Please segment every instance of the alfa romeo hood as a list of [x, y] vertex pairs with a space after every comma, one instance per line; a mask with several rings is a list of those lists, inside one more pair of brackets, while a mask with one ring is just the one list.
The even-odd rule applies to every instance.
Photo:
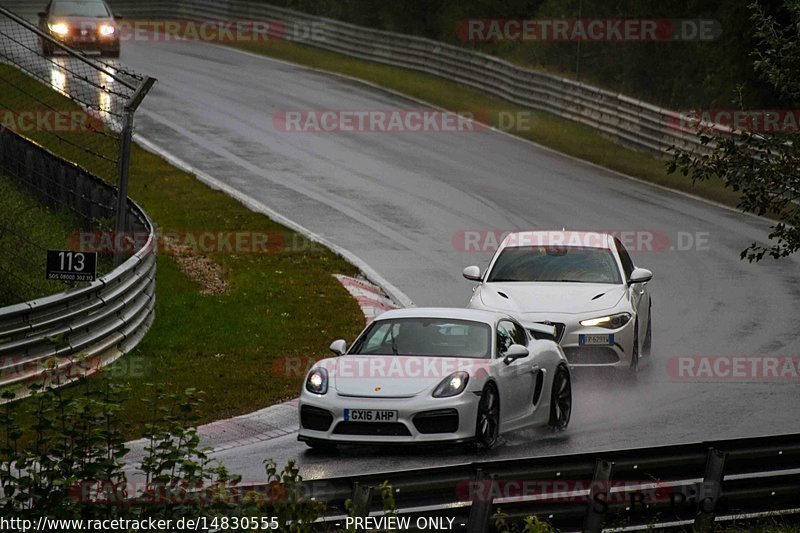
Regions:
[[479, 297], [484, 306], [497, 310], [501, 310], [511, 313], [563, 313], [572, 314], [601, 311], [615, 307], [625, 294], [625, 285], [619, 284], [543, 282], [517, 282], [513, 283], [489, 283], [481, 287]]

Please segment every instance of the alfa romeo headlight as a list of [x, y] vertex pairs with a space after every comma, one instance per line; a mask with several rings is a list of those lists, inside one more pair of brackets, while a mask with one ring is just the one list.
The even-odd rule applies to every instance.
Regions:
[[99, 33], [104, 36], [110, 36], [114, 34], [116, 30], [114, 26], [108, 24], [104, 24], [99, 27]]
[[441, 382], [434, 391], [433, 396], [439, 398], [456, 396], [457, 395], [464, 391], [469, 380], [469, 374], [465, 371], [457, 371], [450, 375]]
[[627, 324], [631, 318], [631, 314], [626, 312], [619, 313], [596, 318], [584, 320], [579, 323], [583, 326], [592, 327], [600, 327], [608, 329], [617, 329]]
[[328, 373], [326, 369], [322, 368], [315, 368], [308, 374], [306, 382], [306, 390], [315, 394], [325, 394], [328, 389]]

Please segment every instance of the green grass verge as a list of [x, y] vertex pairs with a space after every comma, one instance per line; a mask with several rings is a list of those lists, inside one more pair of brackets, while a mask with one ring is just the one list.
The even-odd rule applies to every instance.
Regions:
[[[500, 113], [531, 112], [529, 110], [462, 85], [428, 74], [354, 58], [310, 46], [283, 41], [241, 42], [232, 44], [237, 48], [302, 65], [358, 78], [456, 112], [473, 112], [482, 116], [495, 117]], [[692, 184], [691, 179], [678, 175], [667, 175], [665, 162], [648, 154], [625, 148], [612, 142], [590, 127], [560, 118], [545, 112], [534, 112], [530, 128], [508, 132], [561, 152], [637, 178], [733, 206], [738, 203], [738, 194], [726, 189], [721, 181]]]
[[[202, 295], [202, 286], [184, 273], [173, 255], [159, 253], [156, 317], [155, 325], [136, 350], [110, 367], [107, 372], [115, 382], [130, 385], [132, 398], [121, 413], [129, 423], [129, 436], [139, 436], [147, 419], [145, 405], [139, 397], [146, 396], [147, 384], [157, 384], [175, 392], [193, 387], [206, 392], [200, 423], [251, 411], [297, 395], [303, 377], [276, 372], [285, 357], [323, 356], [332, 338], [354, 338], [365, 322], [358, 305], [331, 274], [355, 275], [358, 269], [331, 252], [318, 246], [301, 252], [287, 249], [270, 253], [245, 254], [215, 253], [207, 256], [221, 268], [229, 287], [227, 294]], [[200, 232], [229, 232], [280, 233], [287, 244], [304, 239], [265, 216], [251, 211], [225, 194], [208, 187], [136, 145], [132, 154], [130, 195], [148, 212], [163, 233]], [[47, 100], [58, 109], [71, 109], [74, 104], [13, 68], [0, 66], [0, 79], [13, 78], [15, 86]], [[51, 135], [33, 133], [29, 135], [48, 148], [96, 171], [104, 170]], [[21, 95], [0, 90], [0, 110], [22, 105]]]
[[0, 174], [0, 275], [0, 307], [33, 299], [65, 290], [67, 286], [63, 283], [45, 280], [46, 249], [66, 249], [77, 223], [66, 211], [52, 212], [42, 205], [34, 195], [20, 187], [18, 183], [11, 178]]

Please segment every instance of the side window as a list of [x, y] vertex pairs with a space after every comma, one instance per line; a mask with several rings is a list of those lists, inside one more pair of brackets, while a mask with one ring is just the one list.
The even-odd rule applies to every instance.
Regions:
[[629, 279], [635, 267], [627, 251], [619, 240], [619, 239], [615, 237], [614, 240], [623, 268], [625, 275], [625, 280]]
[[513, 325], [514, 329], [513, 330], [512, 335], [514, 339], [514, 343], [524, 346], [528, 347], [528, 336], [524, 328], [518, 324], [514, 323]]
[[502, 356], [515, 341], [513, 336], [514, 326], [510, 321], [503, 320], [498, 323], [497, 330], [497, 352], [498, 356]]

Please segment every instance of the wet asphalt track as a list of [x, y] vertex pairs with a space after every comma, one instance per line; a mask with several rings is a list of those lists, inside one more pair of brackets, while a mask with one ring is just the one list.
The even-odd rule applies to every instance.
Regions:
[[800, 431], [800, 381], [694, 382], [673, 379], [667, 372], [667, 360], [680, 355], [799, 355], [800, 259], [751, 265], [738, 259], [739, 252], [752, 241], [764, 239], [769, 225], [765, 221], [639, 183], [493, 132], [435, 133], [286, 134], [274, 128], [273, 114], [286, 109], [419, 109], [418, 105], [350, 81], [211, 45], [174, 43], [127, 43], [121, 61], [160, 80], [137, 116], [138, 133], [219, 180], [356, 254], [412, 299], [416, 305], [464, 305], [471, 285], [459, 275], [463, 265], [485, 264], [491, 254], [458, 251], [452, 241], [457, 231], [559, 228], [653, 231], [670, 237], [670, 246], [677, 245], [678, 234], [707, 234], [708, 248], [632, 253], [635, 263], [656, 273], [650, 286], [654, 304], [654, 356], [636, 384], [623, 381], [616, 374], [583, 371], [576, 374], [573, 420], [565, 433], [530, 431], [507, 435], [502, 446], [484, 454], [457, 448], [346, 448], [334, 455], [311, 452], [292, 435], [218, 453], [225, 464], [248, 479], [261, 480], [261, 461], [268, 456], [280, 462], [297, 458], [305, 477], [320, 477], [487, 459], [517, 457]]

